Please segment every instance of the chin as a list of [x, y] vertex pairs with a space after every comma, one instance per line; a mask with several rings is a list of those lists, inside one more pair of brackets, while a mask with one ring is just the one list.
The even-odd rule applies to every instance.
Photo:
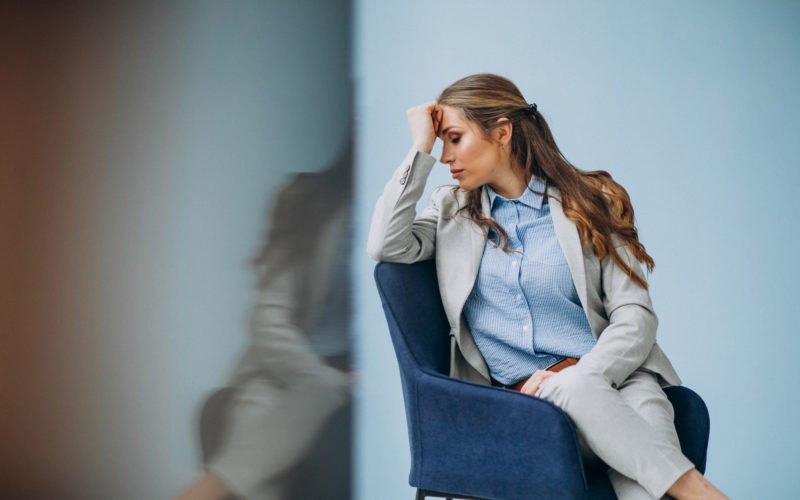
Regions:
[[474, 187], [469, 181], [467, 181], [457, 180], [457, 182], [460, 188], [469, 191], [475, 188]]

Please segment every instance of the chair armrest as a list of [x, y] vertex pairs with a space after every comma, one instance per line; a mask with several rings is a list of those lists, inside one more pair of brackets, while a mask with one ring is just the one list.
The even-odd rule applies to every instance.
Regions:
[[[425, 484], [427, 488], [453, 492], [464, 491], [479, 492], [487, 498], [530, 498], [534, 491], [537, 498], [580, 498], [585, 495], [586, 485], [578, 442], [572, 423], [564, 412], [544, 400], [505, 389], [484, 386], [430, 373], [422, 373], [406, 386], [406, 396], [414, 399], [409, 417], [409, 433], [415, 465], [412, 469], [411, 485]], [[415, 473], [427, 476], [414, 478]]]
[[707, 406], [703, 400], [696, 392], [685, 386], [673, 386], [663, 389], [674, 409], [675, 418], [674, 422], [680, 441], [682, 451], [694, 464], [701, 473], [705, 473], [710, 427], [710, 420]]

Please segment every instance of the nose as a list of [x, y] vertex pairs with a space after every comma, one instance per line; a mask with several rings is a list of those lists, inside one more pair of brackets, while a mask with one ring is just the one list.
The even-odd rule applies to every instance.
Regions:
[[450, 148], [446, 143], [444, 146], [443, 144], [442, 152], [439, 161], [444, 164], [448, 164], [452, 162], [453, 160], [453, 156]]

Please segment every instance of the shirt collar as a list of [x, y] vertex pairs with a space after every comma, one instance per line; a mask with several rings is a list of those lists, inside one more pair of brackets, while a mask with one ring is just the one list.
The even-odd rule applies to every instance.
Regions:
[[532, 191], [535, 191], [545, 193], [545, 185], [542, 180], [535, 176], [532, 176], [527, 188], [519, 198], [513, 199], [508, 199], [498, 194], [487, 184], [486, 186], [489, 194], [490, 206], [494, 207], [496, 198], [502, 201], [517, 201], [540, 211], [543, 203], [543, 196]]

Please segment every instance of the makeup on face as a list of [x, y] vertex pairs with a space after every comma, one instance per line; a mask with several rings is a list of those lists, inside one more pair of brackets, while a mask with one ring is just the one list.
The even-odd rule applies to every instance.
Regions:
[[442, 154], [440, 158], [440, 162], [449, 166], [452, 178], [457, 181], [462, 188], [468, 190], [474, 190], [485, 184], [503, 183], [511, 172], [507, 156], [503, 151], [501, 144], [486, 137], [478, 125], [467, 120], [460, 109], [447, 106], [441, 106], [441, 120], [439, 126], [439, 136], [443, 143]]

